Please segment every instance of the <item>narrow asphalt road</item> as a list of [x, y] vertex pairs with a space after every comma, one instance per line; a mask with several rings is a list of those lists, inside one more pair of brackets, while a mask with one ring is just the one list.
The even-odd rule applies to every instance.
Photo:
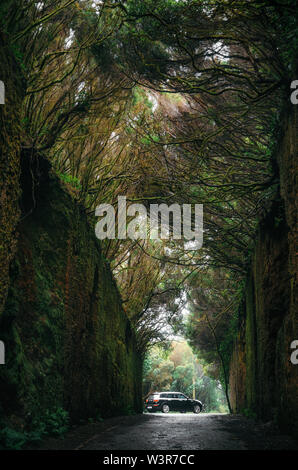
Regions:
[[239, 415], [215, 414], [202, 413], [198, 415], [189, 413], [185, 414], [175, 413], [166, 414], [156, 413], [131, 416], [125, 416], [108, 419], [102, 423], [90, 424], [73, 429], [63, 440], [49, 439], [43, 443], [43, 449], [111, 450], [246, 450], [271, 449], [298, 450], [298, 443], [286, 435], [282, 435], [272, 424], [257, 424], [251, 420]]

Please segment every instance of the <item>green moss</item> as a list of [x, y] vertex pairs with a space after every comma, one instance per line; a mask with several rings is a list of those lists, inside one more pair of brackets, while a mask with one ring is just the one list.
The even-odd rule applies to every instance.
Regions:
[[[124, 409], [141, 411], [141, 360], [137, 355], [135, 339], [133, 333], [127, 339], [126, 332], [131, 325], [122, 308], [120, 296], [108, 265], [103, 260], [99, 243], [84, 213], [69, 194], [64, 190], [56, 177], [49, 171], [41, 158], [38, 166], [43, 175], [43, 182], [35, 196], [37, 208], [23, 220], [19, 227], [19, 240], [17, 254], [11, 269], [9, 294], [3, 315], [2, 328], [8, 356], [7, 366], [0, 369], [2, 416], [11, 421], [15, 415], [30, 431], [49, 410], [62, 408], [68, 411], [72, 421], [122, 413]], [[26, 187], [31, 187], [27, 180]], [[26, 178], [31, 177], [28, 171]]]
[[0, 319], [6, 299], [9, 283], [9, 266], [15, 252], [16, 244], [16, 235], [15, 231], [20, 213], [18, 203], [20, 192], [19, 178], [20, 168], [20, 137], [22, 133], [20, 123], [20, 114], [21, 104], [24, 94], [24, 87], [22, 74], [13, 52], [9, 53], [9, 47], [1, 33], [0, 36], [0, 47], [1, 79], [5, 84], [7, 90], [9, 90], [9, 99], [7, 98], [5, 104], [0, 106], [0, 218], [1, 222], [0, 227], [0, 238], [1, 242], [0, 249]]
[[276, 224], [276, 218], [284, 221], [287, 207], [279, 196], [272, 203], [271, 210], [260, 224], [259, 231], [243, 296], [243, 319], [239, 326], [239, 332], [231, 363], [230, 383], [233, 409], [252, 417], [256, 416], [260, 419], [267, 421], [271, 420], [277, 423], [286, 431], [297, 435], [298, 405], [297, 401], [298, 369], [291, 364], [289, 346], [297, 328], [297, 310], [294, 306], [295, 298], [295, 288], [294, 277], [289, 276], [293, 258], [292, 242], [293, 232], [287, 224]]
[[246, 326], [245, 331], [246, 353], [246, 401], [248, 409], [252, 411], [255, 408], [257, 400], [257, 335], [255, 314], [254, 301], [254, 297], [253, 280], [250, 278], [247, 283], [246, 290]]

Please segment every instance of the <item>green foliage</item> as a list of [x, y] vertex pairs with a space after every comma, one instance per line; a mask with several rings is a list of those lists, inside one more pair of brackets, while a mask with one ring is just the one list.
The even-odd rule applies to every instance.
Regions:
[[110, 70], [112, 67], [113, 63], [113, 59], [112, 52], [114, 49], [114, 45], [110, 39], [109, 41], [103, 42], [99, 44], [93, 44], [91, 47], [92, 54], [96, 61], [98, 65], [99, 65], [104, 68], [105, 71]]
[[4, 449], [21, 450], [25, 445], [32, 444], [38, 444], [43, 439], [48, 436], [59, 437], [64, 435], [69, 430], [69, 417], [68, 412], [61, 408], [58, 408], [53, 411], [47, 410], [45, 414], [42, 417], [34, 419], [31, 425], [32, 430], [21, 432], [7, 426], [4, 426], [0, 433], [0, 449]]
[[[152, 112], [153, 104], [149, 97], [148, 93], [144, 89], [139, 86], [135, 86], [133, 90], [132, 97], [132, 105], [136, 110], [136, 114], [137, 112], [136, 118], [140, 119], [141, 120], [144, 115], [150, 115]], [[150, 137], [149, 139], [145, 138], [144, 141], [142, 138], [141, 141], [143, 143], [151, 143], [150, 138], [152, 138], [153, 137], [148, 136]], [[155, 138], [159, 139], [159, 136], [156, 135]], [[138, 111], [139, 107], [141, 110], [141, 112]]]
[[88, 418], [88, 422], [91, 423], [102, 422], [105, 420], [101, 417], [100, 413], [97, 413], [95, 417], [94, 418], [92, 417]]
[[227, 323], [224, 336], [222, 337], [219, 348], [228, 370], [234, 344], [238, 331], [238, 313], [236, 310], [230, 317]]
[[19, 64], [22, 70], [25, 71], [26, 71], [26, 66], [24, 62], [24, 58], [23, 53], [19, 46], [15, 44], [13, 44], [11, 45], [12, 51], [13, 53], [15, 58]]
[[80, 190], [82, 187], [80, 181], [77, 177], [71, 176], [70, 174], [66, 173], [61, 173], [58, 171], [57, 170], [57, 174], [62, 181], [67, 184], [68, 184], [74, 188]]
[[155, 347], [146, 355], [143, 372], [144, 390], [145, 395], [157, 391], [164, 391], [169, 390], [178, 391], [192, 398], [194, 389], [197, 397], [204, 405], [204, 410], [207, 412], [215, 411], [220, 412], [226, 412], [227, 408], [223, 391], [221, 386], [218, 380], [211, 378], [206, 375], [206, 366], [202, 359], [198, 361], [186, 342], [173, 342], [171, 350], [165, 354], [159, 347]]
[[253, 419], [253, 420], [257, 419], [257, 414], [253, 411], [251, 409], [245, 408], [241, 411], [242, 414], [248, 418]]
[[64, 434], [68, 430], [69, 426], [69, 415], [67, 411], [60, 407], [59, 406], [56, 410], [52, 411], [47, 410], [44, 416], [42, 416], [40, 420], [35, 420], [32, 425], [33, 429], [37, 429], [42, 435], [60, 436]]
[[281, 45], [281, 49], [280, 54], [284, 62], [285, 67], [289, 68], [293, 72], [297, 71], [298, 43], [298, 23], [297, 19], [298, 1], [296, 0], [286, 0], [281, 8], [278, 9], [279, 17], [274, 11], [272, 14], [272, 20], [276, 22], [276, 27], [279, 29]]
[[4, 427], [0, 432], [0, 450], [8, 449], [15, 450], [20, 450], [30, 439], [30, 434], [28, 433], [24, 433], [16, 431], [15, 430], [8, 427]]
[[159, 137], [154, 135], [152, 136], [151, 135], [141, 138], [141, 142], [146, 145], [150, 145], [153, 142], [157, 142], [159, 141]]

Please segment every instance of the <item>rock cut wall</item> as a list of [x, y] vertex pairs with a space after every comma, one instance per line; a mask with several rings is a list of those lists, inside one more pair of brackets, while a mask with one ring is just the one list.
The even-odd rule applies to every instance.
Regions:
[[20, 221], [17, 227], [18, 241], [15, 257], [10, 267], [9, 289], [6, 304], [0, 318], [0, 333], [6, 347], [6, 364], [0, 368], [0, 415], [7, 417], [15, 416], [27, 423], [42, 416], [46, 412], [62, 407], [68, 411], [74, 422], [87, 417], [105, 416], [141, 410], [141, 376], [142, 362], [137, 350], [135, 334], [121, 304], [121, 299], [109, 267], [102, 254], [99, 241], [95, 237], [94, 230], [89, 224], [83, 208], [78, 205], [53, 173], [47, 160], [23, 153], [21, 161], [21, 188], [22, 192]]
[[240, 412], [245, 410], [265, 420], [276, 420], [283, 429], [293, 432], [298, 437], [298, 365], [293, 365], [290, 359], [292, 351], [290, 347], [293, 340], [298, 340], [297, 277], [297, 167], [298, 106], [292, 106], [285, 121], [283, 134], [277, 154], [280, 178], [280, 194], [273, 204], [270, 212], [260, 225], [249, 275], [247, 281], [244, 301], [240, 309], [240, 326], [230, 366], [230, 392], [233, 411]]

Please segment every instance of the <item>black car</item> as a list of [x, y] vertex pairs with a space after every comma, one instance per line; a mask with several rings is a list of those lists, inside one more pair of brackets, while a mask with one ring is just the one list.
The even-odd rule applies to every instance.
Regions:
[[179, 392], [163, 392], [159, 393], [155, 393], [149, 396], [145, 403], [145, 407], [148, 412], [162, 411], [163, 413], [167, 413], [170, 411], [175, 411], [186, 412], [188, 411], [196, 413], [200, 413], [203, 407], [202, 403], [198, 400], [194, 400], [189, 398], [185, 395]]

